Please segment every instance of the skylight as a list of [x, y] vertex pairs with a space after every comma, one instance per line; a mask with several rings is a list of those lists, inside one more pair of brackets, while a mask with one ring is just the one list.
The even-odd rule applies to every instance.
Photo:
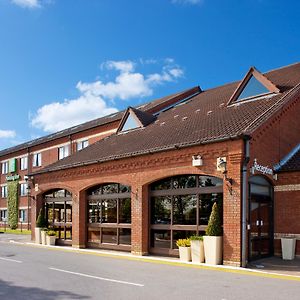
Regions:
[[131, 114], [129, 114], [125, 123], [124, 126], [123, 126], [121, 131], [125, 131], [137, 128], [141, 127], [140, 126], [138, 123]]
[[260, 82], [252, 75], [241, 93], [237, 99], [237, 102], [247, 98], [258, 96], [263, 94], [270, 93], [270, 91]]

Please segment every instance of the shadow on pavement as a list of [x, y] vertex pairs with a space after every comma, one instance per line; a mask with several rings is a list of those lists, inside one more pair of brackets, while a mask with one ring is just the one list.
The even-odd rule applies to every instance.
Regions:
[[49, 290], [42, 289], [35, 287], [25, 287], [14, 285], [13, 283], [1, 280], [0, 281], [0, 299], [17, 299], [15, 300], [24, 299], [39, 300], [44, 299], [42, 300], [65, 299], [90, 299], [90, 296], [81, 295], [66, 291], [54, 290], [53, 291]]

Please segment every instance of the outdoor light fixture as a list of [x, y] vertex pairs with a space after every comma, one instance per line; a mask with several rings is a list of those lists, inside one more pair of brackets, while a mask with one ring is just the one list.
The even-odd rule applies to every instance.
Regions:
[[227, 174], [227, 161], [226, 157], [218, 157], [217, 160], [217, 170], [220, 171], [224, 175], [224, 179], [227, 183], [229, 188], [230, 188], [230, 194], [232, 194], [232, 189], [233, 179], [228, 177]]
[[192, 158], [192, 166], [201, 166], [203, 165], [203, 161], [201, 156], [199, 155], [193, 155]]

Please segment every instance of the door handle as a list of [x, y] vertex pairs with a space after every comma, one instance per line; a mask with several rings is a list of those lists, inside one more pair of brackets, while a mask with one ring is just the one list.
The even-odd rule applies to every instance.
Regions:
[[259, 225], [263, 226], [263, 220], [261, 220], [261, 224]]
[[259, 226], [260, 224], [260, 220], [256, 220], [256, 225]]

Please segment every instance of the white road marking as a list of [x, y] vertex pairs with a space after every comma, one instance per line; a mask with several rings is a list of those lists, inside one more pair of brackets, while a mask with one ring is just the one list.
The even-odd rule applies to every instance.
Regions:
[[124, 281], [112, 279], [100, 277], [86, 274], [75, 272], [59, 269], [51, 267], [48, 268], [51, 270], [67, 273], [84, 277], [96, 279], [104, 281], [106, 281], [123, 284], [136, 286], [140, 287], [144, 287], [144, 284], [135, 283], [131, 282]]
[[11, 259], [0, 257], [0, 260], [9, 261], [9, 262], [22, 263], [22, 261]]

